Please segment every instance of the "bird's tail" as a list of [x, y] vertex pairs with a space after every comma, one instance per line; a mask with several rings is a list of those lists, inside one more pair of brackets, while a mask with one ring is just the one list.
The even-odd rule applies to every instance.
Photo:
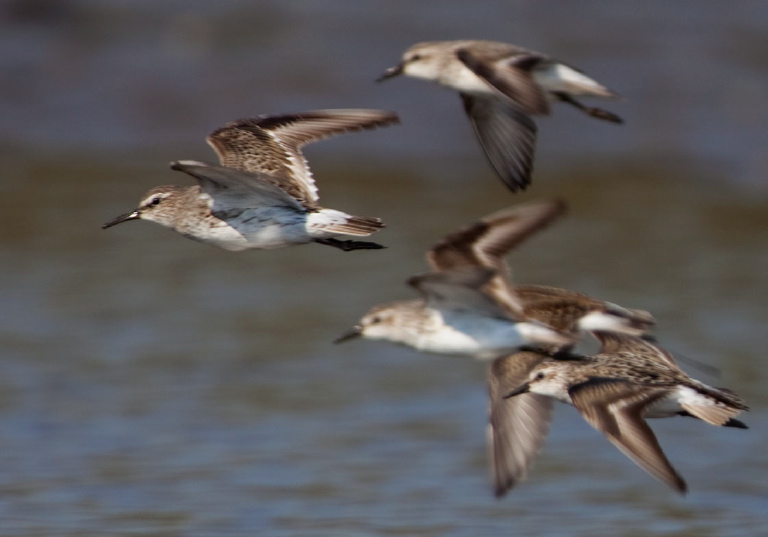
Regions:
[[535, 75], [536, 81], [549, 91], [557, 93], [564, 93], [575, 96], [586, 96], [617, 99], [621, 97], [619, 95], [586, 75], [580, 71], [562, 63], [554, 63], [545, 69], [539, 69], [535, 71]]
[[607, 302], [604, 311], [595, 311], [587, 315], [580, 320], [579, 325], [582, 330], [591, 331], [606, 331], [638, 336], [646, 334], [655, 324], [655, 320], [649, 312], [643, 310], [626, 308]]
[[311, 235], [316, 238], [322, 238], [329, 237], [338, 234], [357, 236], [367, 236], [385, 227], [385, 224], [378, 218], [353, 216], [337, 210], [322, 208], [310, 213], [308, 218], [307, 227]]
[[724, 426], [731, 424], [735, 421], [733, 418], [749, 408], [739, 396], [730, 390], [723, 388], [713, 388], [699, 383], [697, 387], [698, 397], [687, 398], [680, 401], [681, 406], [692, 415], [713, 425]]

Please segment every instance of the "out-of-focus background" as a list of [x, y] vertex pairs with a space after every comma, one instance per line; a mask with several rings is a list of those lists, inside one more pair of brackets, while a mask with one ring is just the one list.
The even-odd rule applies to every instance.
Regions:
[[[767, 396], [768, 252], [768, 5], [764, 2], [573, 2], [552, 0], [449, 2], [338, 2], [5, 0], [0, 3], [0, 259], [2, 374], [0, 378], [0, 535], [200, 535], [619, 535], [732, 536], [768, 532]], [[511, 203], [553, 196], [568, 200], [571, 213], [510, 257], [518, 280], [567, 287], [656, 314], [659, 338], [670, 350], [721, 370], [719, 376], [693, 366], [692, 375], [741, 393], [754, 409], [744, 417], [751, 430], [719, 429], [687, 418], [652, 422], [669, 457], [689, 482], [691, 493], [682, 499], [645, 475], [565, 406], [559, 406], [551, 437], [528, 481], [498, 502], [490, 494], [485, 447], [486, 408], [483, 364], [362, 341], [334, 347], [332, 341], [373, 304], [414, 295], [402, 282], [426, 267], [422, 253], [444, 234]], [[374, 237], [390, 249], [347, 253], [316, 245], [274, 251], [224, 252], [140, 221], [101, 231], [100, 224], [134, 207], [145, 189], [164, 183], [190, 184], [190, 178], [167, 169], [171, 159], [215, 159], [203, 139], [209, 131], [238, 117], [336, 107], [372, 107], [399, 111], [403, 125], [317, 143], [306, 149], [326, 205], [356, 214], [383, 217], [390, 227]], [[626, 118], [623, 126], [597, 121], [564, 104], [541, 122], [534, 185], [522, 196], [507, 192], [485, 162], [454, 93], [421, 81], [401, 78], [375, 85], [374, 79], [416, 41], [463, 38], [501, 39], [569, 61], [625, 97], [624, 101], [596, 103]]]

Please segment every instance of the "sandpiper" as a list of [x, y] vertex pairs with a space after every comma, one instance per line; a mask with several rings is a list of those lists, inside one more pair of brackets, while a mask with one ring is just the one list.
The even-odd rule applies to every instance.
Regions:
[[171, 168], [187, 173], [197, 179], [198, 185], [185, 187], [175, 185], [155, 187], [145, 194], [136, 210], [122, 215], [103, 225], [107, 228], [125, 221], [140, 219], [156, 222], [191, 238], [233, 251], [253, 248], [268, 249], [313, 242], [348, 250], [383, 248], [379, 243], [341, 239], [341, 238], [367, 236], [385, 227], [379, 218], [351, 216], [343, 212], [318, 206], [317, 189], [309, 167], [301, 151], [302, 145], [338, 134], [389, 125], [400, 121], [395, 113], [377, 110], [352, 109], [348, 110], [321, 110], [289, 115], [268, 116], [240, 119], [214, 131], [207, 140], [219, 156], [221, 167], [195, 161], [179, 161], [172, 163]]
[[352, 330], [335, 341], [340, 342], [361, 336], [370, 339], [382, 339], [413, 347], [420, 351], [444, 354], [468, 355], [483, 359], [491, 359], [525, 345], [563, 347], [574, 343], [573, 336], [559, 333], [538, 320], [525, 318], [522, 314], [522, 306], [498, 273], [503, 264], [499, 256], [554, 220], [564, 211], [564, 205], [556, 200], [519, 205], [494, 214], [478, 223], [473, 233], [468, 233], [460, 247], [452, 248], [444, 239], [426, 254], [433, 272], [409, 278], [408, 283], [423, 295], [422, 299], [398, 301], [377, 306], [371, 309]]
[[[550, 350], [561, 350], [577, 343], [584, 331], [601, 330], [640, 335], [645, 333], [655, 324], [649, 312], [627, 309], [577, 292], [551, 287], [532, 285], [514, 285], [510, 282], [509, 269], [504, 258], [511, 250], [534, 233], [549, 224], [565, 212], [565, 205], [559, 199], [514, 206], [490, 215], [471, 225], [447, 236], [435, 245], [426, 255], [434, 272], [413, 278], [408, 282], [422, 292], [426, 300], [399, 301], [376, 306], [367, 313], [353, 331], [341, 337], [339, 342], [359, 335], [371, 339], [383, 339], [408, 345], [431, 352], [445, 352], [493, 358], [500, 352], [510, 352], [520, 344], [531, 344], [540, 347], [547, 346], [545, 340], [550, 339]], [[500, 340], [485, 348], [476, 337], [472, 347], [459, 345], [452, 334], [440, 333], [448, 323], [441, 312], [446, 307], [440, 302], [447, 293], [452, 297], [452, 309], [466, 317], [476, 313], [478, 318], [485, 318], [492, 307], [510, 318], [529, 323], [520, 325], [520, 329], [537, 328], [533, 335], [507, 339], [507, 346], [500, 346]], [[474, 280], [473, 295], [466, 289], [472, 285], [453, 286], [450, 293], [435, 287], [435, 282], [446, 274], [471, 270], [488, 275], [484, 283], [478, 287], [478, 279]], [[453, 351], [437, 350], [439, 341]], [[461, 330], [465, 336], [467, 329], [466, 321]]]
[[[537, 360], [524, 355], [525, 365], [531, 366], [524, 382], [499, 398], [499, 389], [492, 395], [491, 406], [496, 408], [496, 414], [517, 411], [505, 409], [508, 401], [524, 394], [538, 394], [574, 405], [590, 425], [601, 432], [623, 453], [652, 476], [683, 495], [687, 490], [687, 485], [665, 456], [653, 432], [644, 418], [663, 418], [681, 415], [697, 418], [713, 425], [746, 428], [744, 424], [734, 418], [748, 408], [739, 396], [727, 389], [711, 387], [690, 377], [678, 367], [671, 355], [650, 339], [614, 333], [595, 332], [602, 345], [599, 353], [591, 357], [560, 355]], [[522, 443], [509, 432], [494, 425], [492, 412], [492, 425], [500, 435], [507, 435], [506, 444], [517, 444], [518, 452], [512, 451], [510, 455], [517, 465], [511, 463], [512, 473], [505, 466], [505, 442], [494, 442], [494, 460], [502, 460], [497, 465], [497, 493], [503, 494], [518, 481], [543, 440], [542, 434], [546, 434], [546, 427], [542, 425], [528, 433], [518, 428], [516, 435], [534, 435]], [[509, 379], [503, 366], [493, 370], [501, 377], [496, 381], [506, 387], [520, 379], [520, 369], [513, 368]], [[516, 365], [518, 357], [514, 355], [505, 359]], [[543, 419], [548, 419], [548, 414], [542, 413]]]
[[465, 109], [485, 154], [498, 175], [512, 192], [523, 189], [529, 186], [534, 154], [537, 128], [531, 116], [548, 115], [553, 101], [567, 102], [595, 118], [621, 123], [621, 118], [608, 111], [583, 105], [575, 97], [618, 98], [616, 94], [579, 71], [546, 55], [506, 43], [478, 40], [460, 40], [418, 43], [404, 53], [401, 63], [385, 71], [379, 80], [383, 80], [400, 74], [433, 81], [458, 91]]

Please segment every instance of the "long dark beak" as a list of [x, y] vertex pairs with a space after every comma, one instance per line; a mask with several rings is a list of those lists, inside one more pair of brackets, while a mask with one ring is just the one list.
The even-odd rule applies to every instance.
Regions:
[[140, 218], [140, 214], [138, 210], [137, 210], [121, 215], [114, 219], [102, 225], [102, 229], [106, 229], [115, 225], [128, 221]]
[[355, 325], [351, 331], [345, 333], [339, 337], [332, 341], [336, 344], [351, 340], [362, 336], [363, 327], [359, 325]]
[[386, 70], [381, 76], [376, 79], [376, 82], [380, 82], [382, 81], [402, 74], [404, 67], [402, 63], [401, 63], [397, 65]]
[[529, 392], [530, 384], [527, 382], [503, 396], [504, 399], [506, 399]]

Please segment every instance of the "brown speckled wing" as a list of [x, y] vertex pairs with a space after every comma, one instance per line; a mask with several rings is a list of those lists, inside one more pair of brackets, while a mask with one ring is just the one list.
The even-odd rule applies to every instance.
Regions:
[[301, 151], [301, 147], [309, 143], [347, 132], [359, 131], [397, 123], [399, 119], [396, 113], [378, 110], [358, 109], [320, 110], [296, 114], [244, 118], [228, 124], [212, 132], [207, 139], [219, 157], [220, 165], [269, 175], [265, 179], [280, 187], [303, 203], [312, 204], [318, 200], [317, 188], [308, 164]]
[[681, 494], [687, 492], [687, 485], [665, 456], [654, 433], [642, 417], [644, 411], [647, 407], [666, 395], [667, 390], [663, 388], [651, 388], [636, 386], [620, 379], [594, 378], [584, 383], [573, 386], [569, 391], [574, 404], [591, 426], [605, 434], [609, 441], [639, 466], [656, 479], [666, 484]]
[[485, 287], [486, 291], [496, 300], [504, 304], [510, 311], [520, 313], [523, 309], [509, 282], [509, 269], [504, 257], [518, 245], [565, 213], [566, 207], [561, 200], [544, 200], [515, 206], [492, 214], [469, 226], [446, 236], [427, 253], [427, 260], [435, 271], [444, 271], [470, 267], [487, 267], [496, 271], [496, 275]]
[[[535, 320], [545, 324], [560, 332], [570, 334], [576, 338], [579, 333], [579, 320], [591, 311], [590, 306], [568, 298], [544, 298], [532, 301], [524, 293], [517, 295], [523, 305], [522, 313], [526, 318]], [[513, 287], [516, 294], [518, 287]]]
[[679, 368], [672, 354], [662, 348], [649, 338], [645, 338], [624, 334], [609, 332], [596, 331], [594, 334], [601, 344], [600, 354], [630, 353], [636, 355], [638, 359], [644, 360], [653, 363], [662, 363], [675, 370], [679, 371]]

